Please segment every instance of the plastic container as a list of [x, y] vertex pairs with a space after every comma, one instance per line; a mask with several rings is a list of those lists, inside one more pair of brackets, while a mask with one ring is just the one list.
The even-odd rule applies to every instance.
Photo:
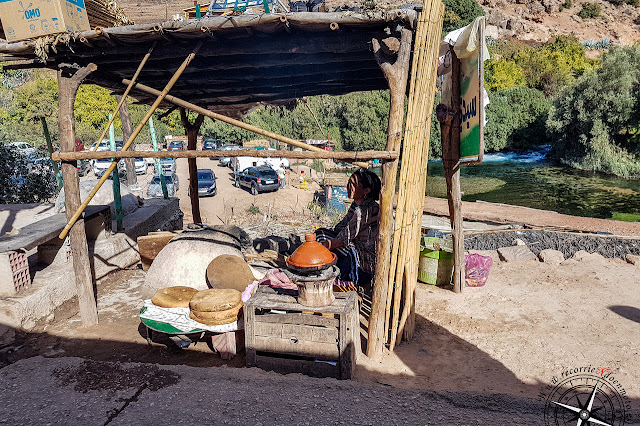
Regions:
[[424, 237], [419, 259], [418, 274], [418, 280], [424, 283], [434, 285], [446, 285], [450, 284], [453, 271], [454, 260], [452, 252], [446, 251], [440, 248], [450, 248], [452, 241], [433, 237]]

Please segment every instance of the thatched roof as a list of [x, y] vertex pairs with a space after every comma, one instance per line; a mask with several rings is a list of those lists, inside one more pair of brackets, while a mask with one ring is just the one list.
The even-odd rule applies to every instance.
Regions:
[[[93, 62], [98, 68], [85, 80], [121, 93], [125, 90], [122, 79], [131, 79], [140, 62], [153, 43], [157, 45], [137, 82], [161, 90], [196, 44], [202, 40], [203, 46], [170, 93], [175, 96], [217, 112], [238, 116], [259, 103], [278, 103], [306, 96], [324, 94], [334, 95], [357, 91], [387, 89], [387, 83], [373, 55], [371, 38], [384, 39], [391, 36], [398, 37], [400, 28], [414, 28], [416, 11], [408, 9], [366, 15], [352, 13], [298, 13], [230, 16], [220, 16], [194, 21], [125, 26], [22, 42], [0, 43], [0, 54], [10, 55], [9, 59], [36, 60], [42, 66], [54, 69], [86, 65]], [[145, 103], [151, 104], [155, 98], [140, 92], [132, 92], [132, 96]]]

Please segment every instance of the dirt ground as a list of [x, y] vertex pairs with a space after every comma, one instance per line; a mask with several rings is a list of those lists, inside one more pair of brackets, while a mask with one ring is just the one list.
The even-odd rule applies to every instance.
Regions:
[[[459, 295], [446, 288], [418, 284], [416, 301], [417, 327], [415, 340], [399, 344], [394, 352], [386, 351], [381, 359], [373, 360], [360, 355], [355, 380], [361, 383], [390, 385], [396, 388], [477, 392], [535, 398], [545, 386], [568, 369], [591, 366], [609, 368], [623, 387], [635, 410], [640, 410], [640, 297], [639, 285], [640, 268], [619, 259], [607, 259], [598, 255], [577, 257], [556, 265], [534, 261], [500, 262], [496, 254], [488, 282], [484, 287], [467, 288]], [[15, 344], [0, 349], [0, 366], [38, 355], [50, 357], [78, 356], [101, 361], [128, 361], [163, 364], [181, 364], [199, 367], [223, 366], [243, 368], [245, 355], [241, 354], [230, 361], [223, 361], [202, 342], [185, 350], [176, 349], [171, 342], [160, 340], [148, 347], [138, 316], [143, 300], [152, 296], [143, 285], [145, 272], [136, 267], [108, 275], [97, 283], [100, 322], [97, 326], [82, 328], [75, 299], [63, 305], [47, 323], [43, 323], [30, 333], [20, 334]], [[228, 168], [217, 167], [217, 162], [199, 158], [199, 168], [212, 168], [218, 177], [218, 196], [201, 200], [202, 215], [210, 222], [261, 218], [248, 212], [251, 205], [256, 205], [262, 214], [281, 215], [281, 219], [292, 218], [313, 200], [313, 192], [290, 187], [284, 190], [252, 197], [247, 190], [232, 187]], [[183, 211], [189, 211], [187, 192], [188, 181], [186, 160], [179, 160], [178, 167], [181, 187], [178, 193]], [[486, 205], [498, 217], [501, 206]], [[138, 180], [143, 189], [148, 175]]]

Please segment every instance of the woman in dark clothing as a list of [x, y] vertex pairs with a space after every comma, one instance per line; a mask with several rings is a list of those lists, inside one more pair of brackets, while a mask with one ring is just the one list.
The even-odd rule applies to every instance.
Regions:
[[337, 266], [341, 269], [339, 280], [353, 282], [363, 287], [369, 287], [375, 270], [376, 250], [378, 231], [379, 206], [377, 202], [379, 198], [381, 186], [380, 180], [376, 174], [366, 169], [358, 169], [350, 178], [347, 187], [348, 195], [353, 201], [346, 215], [332, 230], [321, 228], [316, 231], [317, 240], [330, 250], [336, 253], [338, 259]]

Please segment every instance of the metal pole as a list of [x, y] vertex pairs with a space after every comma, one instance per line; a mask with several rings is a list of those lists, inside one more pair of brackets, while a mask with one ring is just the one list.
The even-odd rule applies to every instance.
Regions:
[[[117, 167], [112, 171], [113, 185], [113, 190], [115, 210], [117, 228], [117, 232], [121, 232], [124, 230], [123, 225], [123, 216], [121, 196], [120, 189], [120, 183], [119, 179], [118, 168]], [[110, 145], [111, 151], [116, 151], [115, 140], [115, 132], [113, 122], [109, 127], [109, 133]], [[112, 117], [112, 114], [110, 114], [110, 121]]]
[[[164, 174], [160, 163], [160, 159], [156, 157], [155, 161], [156, 169], [160, 178], [161, 182], [161, 186], [163, 194], [164, 199], [168, 199], [168, 193], [166, 185], [166, 182], [164, 178]], [[150, 116], [149, 121], [150, 133], [151, 135], [153, 150], [158, 152], [158, 147], [156, 134], [154, 129], [153, 120]]]
[[53, 153], [53, 148], [51, 139], [45, 117], [41, 117], [41, 120], [46, 141], [48, 150], [56, 178], [57, 184], [59, 189], [63, 188], [63, 183], [61, 174], [59, 170], [58, 163], [52, 160], [51, 157]]

